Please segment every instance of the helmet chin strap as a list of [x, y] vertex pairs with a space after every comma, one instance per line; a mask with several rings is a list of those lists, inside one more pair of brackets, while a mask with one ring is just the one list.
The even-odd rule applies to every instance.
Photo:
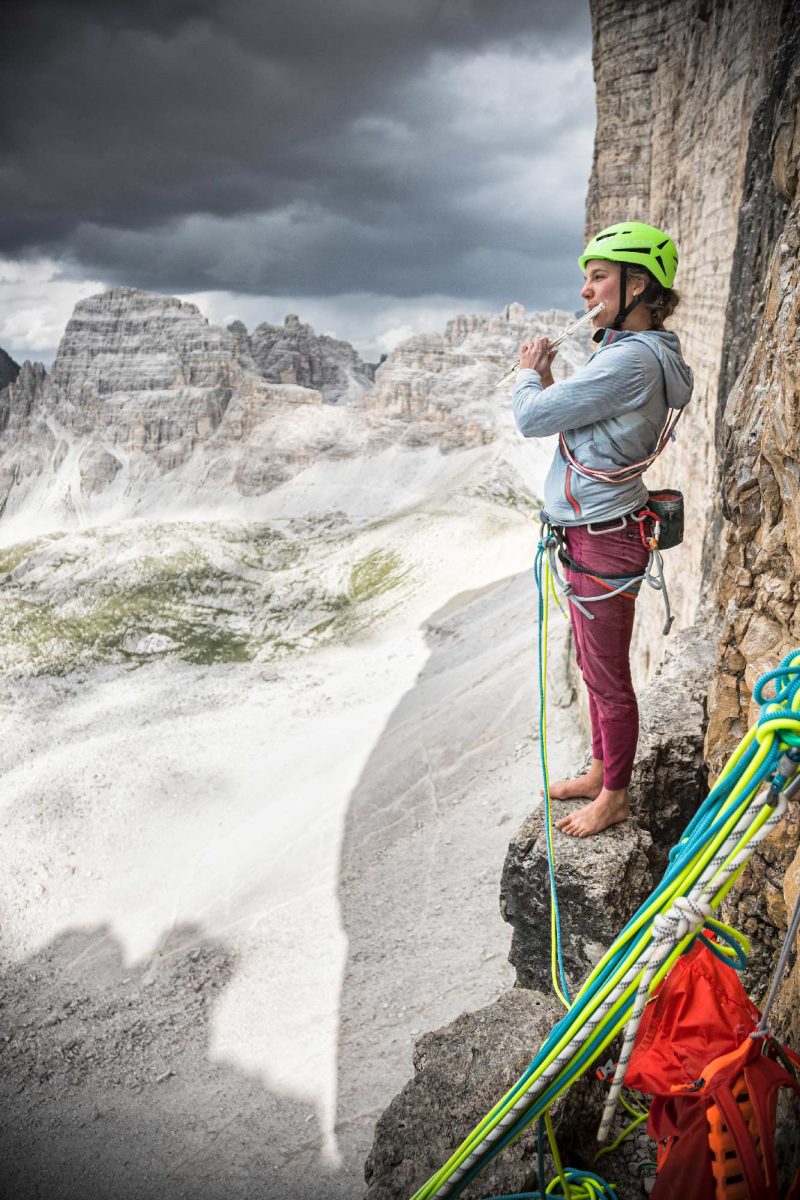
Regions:
[[[637, 305], [643, 300], [644, 292], [635, 295], [630, 304], [625, 304], [627, 285], [627, 267], [623, 261], [620, 265], [620, 295], [618, 315], [608, 328], [615, 330], [621, 330], [625, 320]], [[593, 336], [594, 341], [599, 343], [606, 329], [599, 329]]]
[[625, 302], [627, 287], [627, 268], [624, 262], [620, 264], [620, 292], [619, 311], [617, 317], [610, 327], [615, 330], [620, 330], [628, 316], [641, 301], [643, 297], [643, 292], [636, 295], [626, 307]]

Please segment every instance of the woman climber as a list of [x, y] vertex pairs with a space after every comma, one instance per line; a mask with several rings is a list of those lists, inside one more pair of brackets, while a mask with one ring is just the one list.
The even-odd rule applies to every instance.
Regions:
[[[598, 348], [570, 379], [556, 384], [550, 368], [556, 353], [544, 336], [523, 345], [512, 404], [517, 425], [524, 437], [562, 435], [546, 480], [543, 518], [561, 531], [566, 578], [577, 597], [606, 595], [642, 573], [649, 557], [637, 514], [646, 507], [649, 493], [640, 476], [658, 443], [670, 409], [682, 409], [691, 398], [694, 376], [682, 358], [678, 336], [662, 327], [679, 302], [672, 288], [678, 261], [676, 248], [667, 234], [649, 225], [629, 221], [606, 228], [590, 241], [579, 261], [586, 279], [580, 293], [587, 310], [602, 302], [606, 307], [592, 321]], [[586, 775], [553, 783], [549, 795], [558, 801], [585, 798], [590, 802], [555, 823], [563, 832], [576, 836], [592, 835], [629, 816], [628, 790], [638, 739], [638, 708], [628, 659], [639, 581], [590, 607], [593, 620], [569, 604], [577, 661], [588, 692], [592, 739], [592, 762]], [[591, 473], [605, 474], [641, 465], [642, 472], [625, 471], [625, 482], [607, 481]]]

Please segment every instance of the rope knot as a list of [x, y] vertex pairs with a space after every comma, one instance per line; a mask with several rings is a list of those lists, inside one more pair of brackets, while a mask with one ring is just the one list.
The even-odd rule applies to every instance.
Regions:
[[675, 913], [673, 909], [664, 913], [660, 913], [655, 916], [652, 923], [652, 933], [654, 941], [661, 941], [668, 937], [672, 937], [679, 921], [679, 915]]
[[657, 914], [652, 923], [654, 941], [669, 940], [680, 941], [689, 933], [700, 929], [713, 914], [713, 909], [707, 901], [695, 899], [687, 896], [679, 896], [673, 902], [671, 908], [664, 913]]
[[678, 907], [694, 927], [699, 927], [713, 915], [713, 909], [709, 901], [689, 896], [678, 896], [674, 903], [674, 907]]

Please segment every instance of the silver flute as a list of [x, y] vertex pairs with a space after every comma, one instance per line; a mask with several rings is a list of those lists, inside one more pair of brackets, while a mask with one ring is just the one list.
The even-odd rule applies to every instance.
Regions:
[[[567, 328], [557, 337], [549, 343], [549, 350], [557, 348], [565, 339], [569, 337], [600, 313], [605, 310], [605, 304], [600, 302]], [[520, 365], [518, 361], [506, 372], [496, 385], [498, 389], [503, 385], [518, 371]]]

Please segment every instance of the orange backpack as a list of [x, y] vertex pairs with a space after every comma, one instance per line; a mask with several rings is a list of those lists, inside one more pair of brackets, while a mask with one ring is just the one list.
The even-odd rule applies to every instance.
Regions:
[[793, 1181], [781, 1197], [774, 1143], [777, 1095], [784, 1086], [800, 1094], [793, 1068], [800, 1067], [800, 1057], [768, 1036], [751, 1037], [760, 1016], [745, 993], [736, 973], [698, 941], [690, 952], [680, 958], [645, 1011], [626, 1077], [626, 1085], [653, 1095], [647, 1132], [659, 1143], [657, 1174], [650, 1200], [800, 1200], [800, 1163]]

